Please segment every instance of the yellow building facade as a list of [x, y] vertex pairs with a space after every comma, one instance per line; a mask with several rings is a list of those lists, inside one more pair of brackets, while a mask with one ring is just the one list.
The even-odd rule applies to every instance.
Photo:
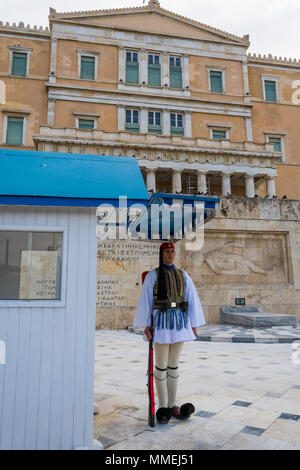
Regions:
[[[220, 308], [234, 305], [237, 298], [245, 298], [246, 305], [261, 305], [264, 312], [295, 314], [300, 319], [300, 184], [300, 132], [300, 60], [248, 54], [249, 36], [238, 37], [165, 10], [157, 0], [150, 0], [147, 5], [137, 8], [61, 13], [50, 8], [49, 29], [0, 23], [0, 125], [1, 147], [72, 153], [130, 156], [137, 159], [149, 190], [177, 193], [218, 195], [222, 197], [215, 217], [205, 225], [205, 245], [202, 250], [191, 252], [185, 249], [185, 239], [176, 245], [178, 264], [191, 274], [199, 293], [207, 323], [221, 322]], [[96, 328], [123, 328], [131, 324], [139, 295], [141, 271], [156, 268], [159, 243], [154, 241], [136, 242], [98, 239], [97, 312]]]
[[248, 35], [241, 38], [175, 14], [162, 8], [157, 0], [151, 0], [145, 7], [70, 13], [59, 13], [50, 8], [49, 29], [18, 25], [0, 24], [1, 39], [0, 66], [0, 131], [2, 147], [19, 147], [29, 149], [135, 156], [138, 160], [149, 190], [163, 190], [253, 197], [257, 194], [281, 197], [286, 194], [289, 199], [300, 199], [300, 156], [298, 151], [300, 144], [300, 61], [279, 58], [255, 56], [247, 53], [250, 44]]

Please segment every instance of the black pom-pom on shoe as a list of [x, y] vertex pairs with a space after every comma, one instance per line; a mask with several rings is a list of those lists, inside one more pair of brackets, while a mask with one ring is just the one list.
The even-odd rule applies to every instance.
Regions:
[[169, 408], [159, 408], [156, 413], [156, 418], [159, 424], [167, 424], [169, 421], [171, 416], [171, 412]]
[[187, 419], [195, 412], [195, 408], [193, 404], [189, 403], [185, 403], [187, 404], [183, 404], [180, 408], [180, 414], [182, 417], [182, 419]]

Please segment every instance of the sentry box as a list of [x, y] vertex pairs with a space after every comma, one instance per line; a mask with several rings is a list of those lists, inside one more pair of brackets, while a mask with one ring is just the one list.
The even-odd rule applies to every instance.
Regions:
[[96, 208], [103, 203], [116, 205], [120, 195], [127, 195], [127, 204], [147, 202], [148, 194], [137, 161], [132, 158], [69, 154], [0, 149], [0, 340], [6, 355], [0, 362], [0, 449], [93, 449], [94, 338], [95, 334], [97, 239], [96, 230]]

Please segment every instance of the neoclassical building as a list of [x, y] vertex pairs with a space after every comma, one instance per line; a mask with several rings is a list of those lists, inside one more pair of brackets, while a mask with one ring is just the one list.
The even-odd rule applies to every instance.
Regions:
[[[157, 0], [149, 0], [147, 5], [136, 8], [60, 13], [50, 8], [49, 29], [0, 22], [0, 147], [112, 156], [134, 156], [138, 162], [149, 191], [220, 196], [216, 216], [205, 225], [205, 243], [203, 249], [193, 252], [186, 250], [184, 239], [176, 245], [178, 264], [190, 273], [198, 290], [207, 323], [221, 322], [220, 308], [233, 305], [241, 300], [247, 305], [261, 305], [264, 312], [300, 315], [300, 60], [248, 54], [250, 36], [239, 37], [165, 10]], [[97, 313], [96, 328], [124, 328], [131, 324], [137, 304], [142, 272], [156, 267], [159, 243], [154, 241], [98, 240]]]
[[300, 157], [299, 153], [300, 141], [299, 125], [300, 119], [300, 61], [247, 54], [250, 43], [249, 36], [239, 37], [165, 10], [157, 0], [150, 0], [146, 6], [134, 8], [62, 13], [50, 9], [48, 29], [12, 24], [0, 24], [0, 124], [1, 146], [78, 153], [135, 156], [139, 161], [148, 189], [175, 192], [244, 196], [252, 198], [256, 195], [273, 197], [286, 195], [290, 199], [300, 199]]

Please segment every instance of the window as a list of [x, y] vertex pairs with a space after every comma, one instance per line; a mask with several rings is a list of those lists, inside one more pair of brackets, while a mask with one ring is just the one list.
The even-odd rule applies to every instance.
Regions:
[[274, 152], [278, 153], [282, 153], [282, 154], [277, 160], [277, 162], [283, 162], [283, 142], [281, 137], [279, 137], [267, 136], [267, 142], [270, 142], [268, 143], [273, 144], [274, 150]]
[[12, 64], [11, 75], [25, 77], [27, 74], [27, 57], [29, 55], [25, 52], [17, 52], [13, 51], [12, 54]]
[[148, 85], [160, 87], [161, 85], [161, 70], [160, 59], [160, 55], [154, 54], [148, 54]]
[[264, 80], [264, 85], [265, 101], [271, 102], [275, 102], [277, 101], [276, 86], [276, 81], [270, 80]]
[[170, 84], [170, 88], [182, 88], [182, 70], [181, 57], [170, 56], [169, 60]]
[[217, 140], [223, 140], [227, 139], [227, 134], [226, 130], [215, 130], [213, 129], [211, 133], [211, 135], [212, 139]]
[[80, 78], [83, 79], [91, 80], [95, 80], [95, 57], [81, 55], [80, 58], [81, 62], [80, 73]]
[[62, 243], [63, 235], [59, 232], [10, 231], [0, 231], [0, 300], [61, 300], [62, 251]]
[[138, 133], [139, 131], [139, 111], [137, 110], [130, 109], [126, 109], [126, 120], [125, 129], [129, 131]]
[[84, 119], [78, 119], [78, 125], [75, 127], [78, 127], [80, 129], [94, 129], [95, 127], [95, 122], [94, 120]]
[[171, 135], [184, 135], [183, 119], [183, 115], [182, 114], [172, 113], [170, 115], [170, 121], [171, 127], [170, 131]]
[[215, 71], [211, 70], [209, 71], [210, 81], [210, 91], [213, 93], [222, 93], [224, 92], [223, 81], [223, 72], [221, 71]]
[[8, 116], [5, 118], [7, 119], [7, 123], [6, 134], [4, 141], [7, 145], [23, 145], [24, 143], [24, 118], [20, 117], [16, 117]]
[[162, 134], [161, 117], [161, 113], [159, 112], [149, 111], [148, 114], [148, 131], [149, 133]]
[[139, 82], [139, 67], [138, 56], [138, 52], [130, 51], [126, 51], [126, 81], [127, 83], [138, 84]]

